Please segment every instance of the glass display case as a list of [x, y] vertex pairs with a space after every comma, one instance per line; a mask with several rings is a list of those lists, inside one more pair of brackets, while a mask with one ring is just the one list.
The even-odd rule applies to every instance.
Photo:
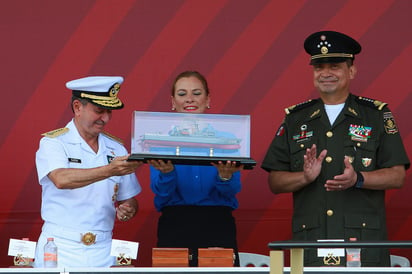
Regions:
[[131, 155], [129, 159], [146, 161], [150, 159], [157, 159], [170, 160], [176, 164], [208, 165], [212, 162], [225, 161], [236, 161], [239, 165], [243, 164], [245, 169], [251, 169], [257, 164], [254, 160], [250, 158], [250, 115], [203, 114], [134, 111], [132, 122]]

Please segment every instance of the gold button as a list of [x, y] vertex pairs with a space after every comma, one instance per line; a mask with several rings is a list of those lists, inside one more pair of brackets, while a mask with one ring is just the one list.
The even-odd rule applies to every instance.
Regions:
[[304, 148], [304, 144], [300, 144], [300, 148]]
[[334, 214], [333, 210], [329, 209], [328, 211], [327, 209], [327, 214], [328, 216], [332, 216]]
[[330, 138], [331, 137], [333, 136], [333, 132], [329, 131], [326, 133], [326, 136]]
[[328, 163], [332, 162], [332, 157], [328, 156], [325, 158], [325, 161]]
[[306, 226], [304, 223], [302, 226], [303, 229], [307, 227]]
[[362, 146], [360, 145], [362, 144], [358, 142], [356, 145], [358, 147]]
[[362, 227], [366, 227], [366, 223], [362, 223]]

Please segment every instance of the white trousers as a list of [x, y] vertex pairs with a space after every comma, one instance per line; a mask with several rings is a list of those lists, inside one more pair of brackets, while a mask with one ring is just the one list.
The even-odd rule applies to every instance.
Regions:
[[58, 249], [58, 267], [109, 267], [115, 265], [115, 257], [110, 255], [112, 235], [112, 232], [101, 232], [91, 231], [97, 233], [96, 241], [94, 244], [87, 246], [81, 242], [81, 234], [90, 231], [79, 232], [81, 231], [73, 231], [53, 225], [45, 224], [43, 227], [42, 232], [37, 242], [34, 267], [40, 268], [43, 267], [44, 247], [49, 237], [53, 237]]

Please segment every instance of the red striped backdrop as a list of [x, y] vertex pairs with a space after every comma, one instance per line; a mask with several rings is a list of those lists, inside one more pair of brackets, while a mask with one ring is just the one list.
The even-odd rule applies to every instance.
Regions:
[[[170, 111], [169, 87], [175, 75], [183, 70], [195, 69], [207, 76], [212, 94], [211, 113], [250, 114], [252, 118], [252, 158], [260, 162], [284, 114], [283, 108], [318, 95], [313, 88], [309, 60], [302, 47], [304, 38], [312, 32], [326, 29], [342, 31], [358, 39], [364, 48], [356, 61], [358, 74], [352, 85], [352, 92], [387, 102], [394, 113], [410, 157], [412, 142], [412, 124], [409, 120], [411, 115], [412, 92], [412, 0], [337, 0], [333, 1], [313, 0], [271, 1], [265, 0], [35, 0], [2, 1], [0, 12], [0, 25], [2, 37], [1, 64], [1, 78], [4, 86], [0, 128], [0, 145], [2, 184], [0, 211], [0, 266], [9, 266], [13, 259], [7, 256], [8, 239], [27, 237], [36, 241], [41, 228], [40, 209], [41, 189], [37, 182], [34, 159], [41, 133], [64, 126], [71, 117], [69, 106], [70, 94], [63, 85], [66, 81], [89, 75], [122, 75], [126, 79], [119, 96], [127, 103], [123, 110], [115, 112], [108, 131], [124, 139], [129, 147], [131, 118], [132, 110]], [[257, 166], [253, 171], [243, 171], [243, 189], [239, 195], [240, 207], [236, 212], [240, 251], [268, 253], [267, 243], [274, 240], [285, 240], [290, 238], [291, 194], [272, 195], [267, 185], [267, 174]], [[139, 196], [141, 210], [137, 218], [126, 224], [116, 223], [115, 238], [140, 242], [138, 266], [150, 266], [151, 249], [155, 244], [155, 228], [158, 215], [153, 206], [153, 195], [149, 188], [148, 169], [146, 165], [137, 172], [144, 191]], [[412, 180], [410, 170], [403, 190], [388, 191], [387, 205], [390, 240], [409, 240], [412, 221], [410, 197]], [[412, 250], [393, 250], [398, 254], [412, 258]]]

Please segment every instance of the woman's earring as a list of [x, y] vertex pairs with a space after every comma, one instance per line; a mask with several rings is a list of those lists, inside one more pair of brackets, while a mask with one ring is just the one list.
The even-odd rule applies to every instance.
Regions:
[[176, 109], [173, 105], [171, 109], [173, 111], [175, 111]]
[[207, 109], [210, 109], [211, 108], [209, 104], [207, 107]]

